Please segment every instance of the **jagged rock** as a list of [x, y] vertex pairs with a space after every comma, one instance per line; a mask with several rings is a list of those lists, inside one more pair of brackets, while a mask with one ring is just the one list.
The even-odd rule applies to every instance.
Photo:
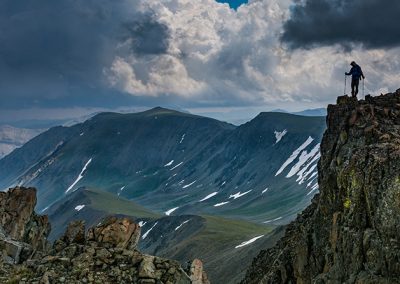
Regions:
[[20, 242], [14, 241], [10, 239], [1, 239], [0, 241], [3, 253], [3, 259], [7, 262], [11, 264], [18, 263], [22, 260], [28, 259], [28, 258], [32, 252], [33, 252], [32, 247], [27, 244]]
[[106, 246], [131, 249], [131, 250], [136, 248], [140, 237], [140, 226], [128, 218], [117, 219], [116, 217], [107, 217], [102, 223], [95, 227], [89, 229], [88, 234], [88, 240], [93, 241]]
[[83, 244], [85, 241], [85, 222], [80, 220], [78, 221], [74, 221], [69, 224], [65, 233], [61, 238], [62, 241], [68, 244], [75, 243], [79, 244]]
[[143, 259], [140, 264], [139, 269], [139, 277], [142, 278], [156, 278], [156, 268], [153, 262], [154, 261], [154, 257], [145, 255]]
[[27, 188], [17, 187], [4, 192], [0, 192], [0, 224], [3, 228], [6, 235], [12, 239], [30, 244], [34, 250], [44, 250], [48, 244], [46, 240], [51, 228], [47, 216], [39, 216], [33, 211], [36, 204], [36, 190], [33, 188]]
[[17, 187], [4, 192], [0, 192], [0, 240], [3, 258], [7, 261], [17, 263], [26, 260], [34, 255], [38, 251], [45, 251], [48, 247], [47, 237], [50, 231], [50, 225], [47, 216], [39, 216], [33, 211], [36, 204], [36, 190], [33, 188], [27, 188]]
[[[50, 229], [46, 218], [35, 214], [33, 210], [36, 198], [34, 189], [15, 188], [0, 194], [1, 207], [0, 212], [2, 219], [0, 223], [0, 249], [3, 259], [0, 263], [0, 283], [7, 283], [130, 283], [151, 283], [188, 284], [193, 283], [178, 262], [153, 256], [145, 255], [136, 250], [137, 245], [140, 235], [140, 227], [128, 218], [109, 217], [98, 225], [89, 229], [86, 237], [84, 221], [71, 222], [64, 235], [53, 244], [52, 251], [45, 244], [45, 239]], [[17, 224], [9, 224], [15, 216]], [[18, 200], [27, 207], [22, 208]], [[1, 224], [6, 224], [5, 229], [2, 228]]]
[[194, 259], [191, 264], [190, 267], [190, 278], [193, 284], [208, 284], [210, 283], [206, 274], [204, 270], [203, 269], [203, 265], [202, 261], [198, 259]]
[[367, 96], [365, 101], [357, 101], [351, 98], [339, 97], [337, 105], [328, 106], [327, 128], [321, 144], [321, 158], [318, 166], [320, 194], [316, 195], [311, 204], [297, 219], [288, 226], [286, 234], [275, 247], [261, 253], [255, 258], [242, 283], [400, 283], [400, 136], [400, 92], [377, 97]]

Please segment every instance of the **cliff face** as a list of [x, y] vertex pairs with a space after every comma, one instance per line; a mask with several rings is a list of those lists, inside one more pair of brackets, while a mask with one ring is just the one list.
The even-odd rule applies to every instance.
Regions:
[[262, 252], [254, 260], [242, 283], [400, 283], [400, 88], [396, 93], [373, 97], [367, 96], [364, 102], [346, 97], [339, 97], [337, 104], [328, 106], [327, 127], [321, 146], [321, 158], [318, 166], [320, 193], [313, 200], [312, 204], [288, 226], [285, 237], [273, 248]]
[[47, 216], [39, 216], [33, 211], [36, 204], [36, 190], [32, 188], [25, 189], [19, 188], [15, 188], [5, 192], [0, 192], [0, 248], [3, 252], [3, 257], [6, 262], [13, 263], [21, 262], [30, 257], [33, 257], [37, 254], [48, 249], [49, 245], [47, 241], [47, 237], [50, 231], [50, 225]]
[[86, 232], [84, 221], [76, 221], [71, 223], [63, 236], [51, 245], [47, 242], [47, 237], [50, 231], [50, 225], [46, 216], [39, 216], [34, 211], [36, 203], [36, 190], [32, 188], [22, 188], [18, 187], [0, 194], [0, 283], [142, 283], [150, 284], [154, 283], [203, 284], [209, 284], [208, 280], [200, 260], [195, 260], [184, 270], [177, 261], [165, 259], [144, 254], [137, 250], [137, 246], [141, 231], [140, 227], [128, 218], [108, 217], [100, 223]]

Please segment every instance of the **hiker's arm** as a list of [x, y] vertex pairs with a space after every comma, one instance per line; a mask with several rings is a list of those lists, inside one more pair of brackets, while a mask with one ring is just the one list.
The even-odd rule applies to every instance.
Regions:
[[363, 71], [361, 69], [361, 75], [364, 80], [365, 78]]

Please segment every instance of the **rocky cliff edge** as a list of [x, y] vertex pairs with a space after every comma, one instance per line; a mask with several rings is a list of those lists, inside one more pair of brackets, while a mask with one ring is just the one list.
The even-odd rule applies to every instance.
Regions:
[[338, 97], [337, 104], [328, 106], [327, 127], [321, 146], [321, 158], [318, 166], [320, 193], [313, 200], [311, 205], [288, 226], [285, 237], [274, 247], [261, 253], [255, 258], [242, 283], [400, 283], [400, 89], [393, 93], [374, 97], [368, 96], [362, 101], [346, 97]]

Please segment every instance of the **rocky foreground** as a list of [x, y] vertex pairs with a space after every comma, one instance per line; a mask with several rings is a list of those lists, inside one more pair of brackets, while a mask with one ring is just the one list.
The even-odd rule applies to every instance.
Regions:
[[32, 188], [22, 188], [18, 187], [4, 192], [0, 192], [0, 283], [123, 283], [135, 283], [150, 284], [155, 283], [204, 284], [209, 283], [200, 260], [195, 260], [185, 269], [176, 261], [161, 258], [140, 253], [136, 248], [140, 237], [140, 227], [128, 218], [109, 217], [86, 232], [84, 223], [80, 221], [71, 223], [63, 236], [51, 245], [46, 239], [51, 229], [47, 216], [39, 216], [34, 211], [36, 203], [36, 190]]
[[368, 96], [362, 101], [346, 97], [339, 97], [337, 104], [328, 106], [327, 128], [321, 146], [321, 158], [318, 166], [320, 194], [314, 198], [312, 204], [292, 223], [288, 226], [285, 237], [274, 247], [260, 253], [254, 261], [242, 283], [400, 283], [400, 88], [397, 92], [377, 97]]

